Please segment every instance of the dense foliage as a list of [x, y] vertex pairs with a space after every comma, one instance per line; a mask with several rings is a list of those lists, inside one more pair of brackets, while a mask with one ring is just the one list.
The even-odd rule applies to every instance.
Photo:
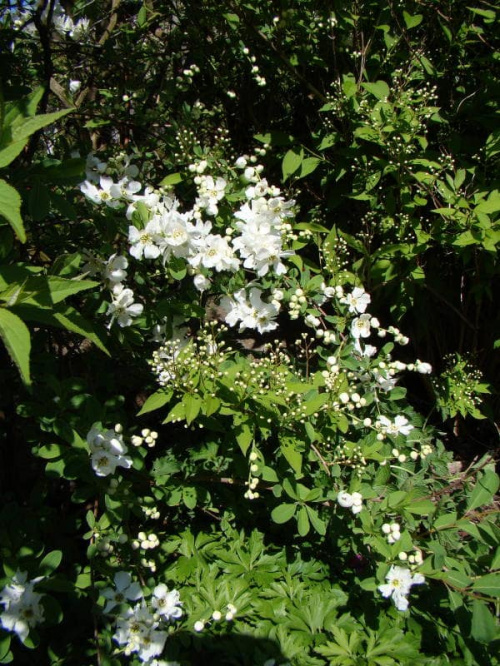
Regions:
[[4, 2], [0, 14], [0, 335], [2, 342], [0, 464], [0, 664], [244, 664], [264, 666], [496, 664], [499, 644], [500, 542], [496, 474], [500, 239], [498, 13], [493, 3], [418, 1], [317, 2], [117, 0], [99, 2], [42, 0], [38, 2]]

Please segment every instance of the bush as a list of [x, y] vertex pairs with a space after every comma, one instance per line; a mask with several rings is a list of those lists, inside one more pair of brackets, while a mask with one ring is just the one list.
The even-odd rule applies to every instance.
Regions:
[[492, 431], [494, 402], [482, 404], [495, 378], [498, 189], [490, 168], [497, 161], [496, 108], [488, 93], [497, 85], [493, 51], [496, 11], [456, 3], [446, 9], [433, 3], [395, 5], [375, 1], [326, 9], [304, 1], [274, 16], [269, 2], [233, 3], [227, 13], [214, 3], [112, 2], [108, 12], [82, 2], [64, 10], [55, 1], [2, 13], [3, 79], [0, 198], [5, 225], [0, 228], [0, 334], [4, 342], [2, 463], [0, 663], [195, 664], [495, 664], [498, 641], [499, 545], [496, 496], [499, 484], [489, 440], [470, 457], [470, 439]]

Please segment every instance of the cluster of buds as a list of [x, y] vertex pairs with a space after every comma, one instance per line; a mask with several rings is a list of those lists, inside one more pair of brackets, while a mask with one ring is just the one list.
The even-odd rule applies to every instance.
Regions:
[[156, 572], [156, 564], [153, 559], [148, 560], [147, 558], [141, 558], [141, 564], [144, 568], [148, 568], [152, 573]]
[[341, 392], [338, 397], [338, 401], [334, 402], [333, 406], [337, 408], [340, 406], [342, 406], [346, 408], [350, 411], [364, 407], [366, 404], [366, 399], [358, 394], [360, 393], [354, 392], [351, 395], [347, 392]]
[[259, 466], [256, 461], [258, 460], [258, 454], [254, 451], [252, 451], [249, 456], [250, 462], [251, 462], [250, 469], [250, 473], [249, 480], [244, 483], [248, 488], [246, 492], [244, 493], [244, 497], [251, 500], [259, 498], [260, 494], [256, 490], [260, 480], [257, 476], [251, 476], [259, 471]]
[[386, 535], [388, 543], [392, 544], [399, 540], [401, 537], [400, 531], [400, 527], [398, 523], [392, 522], [394, 523], [384, 523], [382, 526], [382, 532]]
[[105, 556], [109, 555], [114, 551], [114, 547], [109, 538], [105, 537], [98, 539], [96, 546], [100, 555]]
[[393, 336], [395, 342], [403, 346], [407, 345], [409, 342], [409, 338], [401, 334], [401, 332], [396, 327], [390, 326], [389, 326], [387, 330], [387, 332]]
[[138, 537], [132, 543], [132, 548], [135, 549], [141, 548], [145, 550], [157, 548], [161, 544], [157, 535], [153, 533], [148, 535], [144, 532], [139, 532]]
[[345, 491], [338, 492], [337, 501], [339, 505], [345, 508], [350, 508], [353, 514], [360, 513], [363, 507], [362, 504], [363, 498], [361, 493], [357, 492], [349, 493]]
[[156, 520], [160, 518], [160, 513], [157, 508], [158, 507], [152, 506], [153, 507], [146, 506], [144, 508], [143, 506], [143, 511], [146, 517]]
[[289, 311], [291, 319], [297, 319], [299, 318], [302, 307], [307, 301], [304, 291], [300, 288], [297, 288], [290, 298]]
[[398, 556], [401, 561], [407, 561], [415, 567], [421, 565], [423, 561], [423, 557], [420, 550], [415, 550], [414, 554], [409, 555], [404, 551], [400, 552]]
[[363, 475], [363, 469], [367, 463], [362, 450], [361, 446], [342, 445], [337, 448], [335, 459], [339, 464], [346, 466], [352, 466], [356, 471], [358, 475]]
[[150, 448], [154, 447], [158, 438], [158, 432], [145, 428], [141, 432], [141, 436], [135, 435], [131, 436], [131, 442], [133, 446], [138, 447], [144, 443]]
[[226, 607], [226, 611], [224, 615], [220, 610], [215, 610], [213, 611], [210, 619], [206, 620], [198, 620], [194, 625], [194, 630], [199, 633], [204, 629], [206, 625], [213, 621], [218, 622], [224, 619], [229, 622], [233, 620], [237, 612], [237, 608], [232, 604], [228, 603]]
[[316, 330], [316, 337], [324, 342], [324, 344], [337, 344], [337, 337], [334, 331], [332, 331], [321, 329]]

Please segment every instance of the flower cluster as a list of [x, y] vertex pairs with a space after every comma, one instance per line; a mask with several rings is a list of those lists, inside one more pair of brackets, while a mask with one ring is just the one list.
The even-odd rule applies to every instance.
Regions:
[[95, 423], [87, 435], [87, 442], [89, 446], [91, 455], [91, 464], [97, 476], [104, 477], [114, 473], [118, 466], [128, 469], [132, 466], [132, 459], [127, 456], [127, 448], [124, 443], [120, 425], [117, 425], [114, 430], [108, 430], [104, 431]]
[[226, 311], [225, 320], [230, 326], [234, 326], [239, 322], [239, 330], [242, 331], [246, 328], [256, 329], [260, 333], [265, 333], [276, 329], [278, 325], [275, 319], [279, 312], [279, 308], [274, 302], [266, 303], [261, 299], [262, 291], [255, 287], [251, 287], [248, 296], [245, 289], [241, 289], [231, 297], [224, 297], [221, 302], [221, 307]]
[[30, 628], [34, 627], [44, 620], [44, 610], [41, 604], [42, 595], [34, 591], [35, 584], [43, 579], [40, 577], [28, 581], [27, 573], [18, 570], [12, 578], [10, 584], [5, 587], [0, 594], [0, 603], [5, 607], [0, 614], [0, 624], [6, 630], [16, 633], [22, 642], [25, 642], [29, 634]]
[[[245, 190], [243, 203], [232, 214], [232, 224], [225, 229], [224, 235], [215, 232], [213, 218], [217, 217], [220, 205], [228, 193], [229, 185], [225, 178], [204, 174], [208, 162], [204, 160], [192, 165], [197, 194], [193, 207], [185, 212], [179, 210], [179, 201], [163, 191], [145, 187], [134, 179], [138, 172], [128, 163], [120, 172], [121, 178], [116, 182], [106, 173], [109, 165], [90, 155], [87, 165], [87, 179], [80, 186], [81, 191], [92, 203], [116, 209], [126, 207], [126, 217], [133, 222], [128, 229], [129, 253], [137, 260], [161, 260], [164, 266], [178, 259], [185, 261], [197, 290], [204, 291], [208, 288], [212, 271], [233, 273], [241, 269], [252, 271], [260, 278], [271, 272], [276, 275], [284, 275], [288, 269], [282, 261], [294, 253], [283, 246], [292, 227], [285, 221], [293, 216], [294, 201], [285, 201], [279, 189], [259, 177], [259, 165], [245, 169], [245, 177], [251, 184]], [[114, 255], [105, 262], [94, 258], [86, 265], [90, 275], [100, 273], [112, 290], [113, 300], [108, 309], [111, 320], [110, 325], [116, 320], [120, 326], [129, 326], [134, 318], [142, 313], [142, 305], [134, 303], [133, 292], [122, 285], [128, 264], [124, 258]], [[240, 328], [255, 328], [261, 332], [274, 329], [270, 321], [277, 313], [276, 302], [265, 306], [255, 292], [249, 296], [258, 303], [244, 304], [243, 290], [231, 297], [233, 302], [239, 301], [240, 311], [230, 316], [228, 321], [240, 322]], [[241, 308], [245, 309], [247, 315], [240, 318]], [[258, 314], [265, 310], [263, 323]], [[252, 317], [249, 310], [258, 312]], [[204, 220], [203, 214], [213, 219]]]
[[[88, 34], [90, 27], [90, 21], [86, 18], [82, 18], [75, 21], [69, 16], [65, 12], [58, 0], [56, 0], [51, 7], [47, 5], [41, 15], [41, 19], [43, 23], [47, 24], [50, 12], [52, 21], [51, 27], [61, 36], [68, 36], [75, 41], [79, 41]], [[18, 15], [14, 22], [14, 26], [18, 28], [22, 28], [26, 33], [34, 35], [38, 32], [33, 21], [33, 15], [31, 11], [25, 10]]]
[[[154, 587], [151, 597], [147, 601], [138, 582], [133, 582], [130, 573], [121, 571], [115, 574], [114, 578], [115, 588], [107, 588], [102, 591], [102, 596], [107, 600], [103, 612], [108, 614], [115, 610], [115, 631], [113, 638], [124, 650], [125, 655], [136, 654], [142, 662], [149, 662], [159, 656], [163, 651], [168, 634], [166, 630], [171, 621], [179, 619], [182, 615], [180, 596], [177, 590], [169, 590], [165, 584], [161, 583]], [[138, 602], [132, 606], [126, 602]]]

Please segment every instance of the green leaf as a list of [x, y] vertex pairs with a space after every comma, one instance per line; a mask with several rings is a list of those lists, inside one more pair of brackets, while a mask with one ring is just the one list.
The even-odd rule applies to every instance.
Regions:
[[302, 472], [302, 455], [293, 445], [289, 444], [281, 444], [281, 452], [285, 458], [297, 475], [301, 476]]
[[59, 303], [67, 298], [80, 292], [99, 286], [99, 282], [88, 280], [74, 280], [53, 276], [47, 277], [47, 286], [50, 293], [50, 298], [52, 303], [55, 304]]
[[162, 389], [147, 398], [147, 399], [138, 413], [137, 416], [141, 416], [145, 414], [159, 409], [165, 405], [171, 400], [173, 393], [172, 391], [166, 391]]
[[298, 532], [300, 536], [305, 536], [309, 533], [310, 529], [310, 524], [306, 506], [301, 506], [297, 518], [297, 524]]
[[51, 443], [40, 447], [37, 451], [38, 456], [44, 459], [53, 459], [61, 457], [62, 449], [59, 444]]
[[273, 521], [278, 524], [282, 524], [289, 521], [295, 514], [296, 508], [296, 504], [279, 504], [271, 513], [271, 517]]
[[314, 509], [312, 507], [306, 506], [307, 511], [311, 524], [318, 534], [322, 535], [326, 535], [326, 524], [319, 516], [318, 512]]
[[435, 506], [431, 500], [418, 500], [409, 504], [410, 505], [405, 506], [405, 510], [413, 514], [420, 515], [428, 515], [432, 514], [435, 510]]
[[229, 25], [232, 30], [237, 30], [239, 26], [240, 23], [240, 19], [238, 15], [234, 13], [224, 13], [223, 16], [225, 18]]
[[254, 433], [252, 429], [247, 421], [243, 421], [240, 423], [236, 423], [234, 430], [236, 439], [239, 446], [243, 454], [246, 455], [247, 451], [254, 439]]
[[302, 163], [303, 159], [303, 153], [302, 148], [299, 152], [299, 150], [295, 148], [288, 151], [285, 155], [283, 159], [282, 165], [283, 179], [286, 180], [297, 171], [300, 167]]
[[0, 215], [4, 217], [9, 223], [21, 242], [26, 242], [26, 235], [22, 219], [20, 214], [21, 206], [21, 198], [17, 190], [4, 181], [0, 179]]
[[388, 85], [385, 81], [380, 80], [376, 82], [361, 83], [364, 88], [378, 99], [383, 100], [388, 98], [390, 94], [390, 89]]
[[444, 572], [441, 576], [442, 580], [457, 588], [462, 589], [469, 587], [471, 584], [471, 579], [462, 572], [454, 569]]
[[476, 640], [483, 643], [489, 643], [494, 640], [498, 634], [498, 630], [496, 622], [485, 603], [479, 600], [474, 600], [472, 607], [471, 636]]
[[319, 158], [313, 157], [308, 157], [303, 160], [301, 164], [300, 175], [299, 173], [299, 178], [303, 178], [316, 170], [321, 161]]
[[4, 308], [0, 308], [0, 335], [12, 359], [18, 367], [23, 382], [27, 385], [31, 384], [29, 365], [29, 361], [31, 346], [30, 334], [28, 329], [22, 320], [16, 315]]
[[54, 572], [58, 567], [61, 562], [62, 558], [62, 551], [56, 550], [47, 554], [40, 563], [39, 568], [41, 575], [48, 576]]
[[457, 520], [457, 512], [451, 512], [451, 513], [440, 516], [434, 521], [433, 528], [436, 530], [441, 530], [450, 528], [454, 526]]
[[188, 487], [184, 487], [182, 493], [182, 498], [185, 505], [188, 509], [195, 509], [197, 502], [197, 495], [195, 487], [190, 486]]
[[10, 143], [5, 147], [0, 149], [0, 169], [8, 165], [21, 153], [28, 141], [28, 139], [24, 139], [19, 141]]
[[179, 402], [172, 408], [163, 423], [167, 423], [185, 420], [185, 405], [183, 402]]
[[145, 5], [143, 5], [140, 9], [137, 15], [137, 25], [141, 28], [145, 26], [147, 21], [147, 9]]
[[472, 589], [475, 591], [488, 596], [496, 597], [500, 597], [500, 574], [494, 573], [483, 575], [479, 580], [478, 580], [473, 583]]
[[467, 503], [467, 512], [471, 511], [481, 506], [491, 503], [492, 500], [500, 485], [500, 480], [497, 474], [491, 470], [487, 470], [480, 478], [478, 478]]
[[70, 108], [50, 113], [40, 115], [30, 118], [24, 119], [20, 122], [13, 125], [11, 130], [13, 141], [18, 141], [28, 137], [44, 127], [65, 116], [74, 111], [74, 108]]
[[76, 310], [70, 306], [66, 306], [59, 309], [41, 307], [36, 305], [26, 304], [12, 306], [12, 311], [20, 315], [25, 319], [29, 321], [34, 321], [73, 332], [78, 334], [94, 343], [99, 349], [109, 356], [110, 354], [100, 336], [95, 330], [91, 323], [86, 319]]
[[[0, 660], [4, 660], [7, 656], [9, 652], [10, 648], [11, 638], [10, 634], [0, 638]], [[0, 663], [9, 663], [5, 661], [4, 661], [0, 661]]]
[[185, 409], [185, 418], [188, 425], [194, 421], [199, 414], [201, 409], [202, 403], [202, 399], [199, 395], [193, 394], [185, 394], [182, 399]]
[[179, 173], [173, 173], [168, 175], [160, 182], [160, 186], [166, 187], [174, 185], [179, 183], [183, 181], [183, 176]]
[[491, 20], [489, 21], [495, 20], [496, 16], [496, 15], [495, 11], [491, 10], [486, 10], [481, 8], [473, 7], [468, 7], [469, 10], [475, 14], [481, 16], [486, 19]]
[[407, 12], [403, 10], [403, 15], [406, 26], [408, 30], [409, 30], [417, 26], [421, 23], [423, 19], [423, 15], [419, 14], [415, 15], [411, 15]]

